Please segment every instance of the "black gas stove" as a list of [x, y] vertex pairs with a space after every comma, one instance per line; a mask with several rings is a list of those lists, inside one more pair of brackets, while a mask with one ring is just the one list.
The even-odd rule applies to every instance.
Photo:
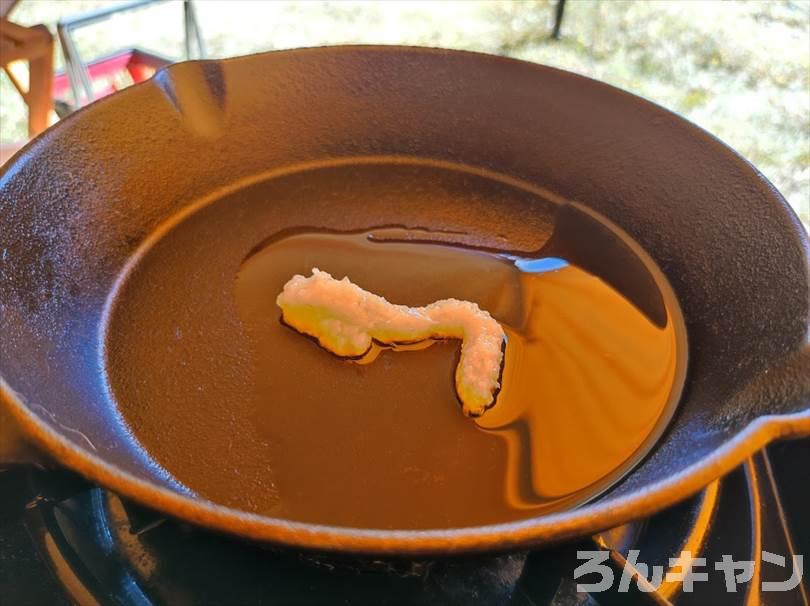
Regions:
[[[810, 554], [810, 439], [778, 442], [749, 459], [741, 467], [688, 500], [647, 519], [616, 528], [582, 541], [529, 552], [433, 560], [373, 560], [278, 551], [207, 532], [163, 517], [65, 473], [17, 467], [0, 471], [0, 602], [3, 606], [85, 604], [119, 605], [184, 604], [323, 604], [594, 605], [627, 604], [808, 605], [803, 554]], [[651, 581], [639, 580], [639, 571]]]

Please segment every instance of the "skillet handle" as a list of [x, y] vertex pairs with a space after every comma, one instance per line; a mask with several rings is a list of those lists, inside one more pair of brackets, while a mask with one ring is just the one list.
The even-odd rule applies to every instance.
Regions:
[[16, 522], [34, 509], [53, 503], [58, 503], [88, 489], [91, 485], [79, 475], [65, 468], [33, 446], [23, 435], [16, 422], [6, 408], [0, 402], [0, 496], [0, 526]]
[[0, 470], [18, 465], [28, 465], [43, 469], [52, 468], [56, 466], [53, 461], [37, 449], [24, 437], [15, 420], [5, 407], [0, 402]]
[[[789, 415], [810, 410], [810, 344], [805, 343], [799, 350], [788, 355], [756, 375], [732, 400], [732, 406], [739, 410], [772, 411], [778, 415]], [[810, 435], [810, 416], [806, 422], [786, 424], [786, 433], [779, 437]]]

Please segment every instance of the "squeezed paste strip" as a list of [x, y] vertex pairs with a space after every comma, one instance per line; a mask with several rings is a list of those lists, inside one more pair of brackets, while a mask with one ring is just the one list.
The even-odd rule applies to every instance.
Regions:
[[323, 348], [341, 357], [360, 358], [370, 351], [374, 341], [389, 346], [435, 339], [456, 338], [462, 340], [460, 360], [455, 373], [455, 387], [465, 415], [479, 416], [493, 405], [499, 388], [505, 334], [499, 323], [475, 303], [454, 299], [443, 299], [423, 307], [411, 307], [389, 303], [385, 298], [362, 289], [345, 277], [341, 280], [334, 279], [329, 273], [313, 268], [311, 276], [294, 275], [284, 286], [276, 301], [282, 311], [283, 322], [300, 332], [314, 337]]

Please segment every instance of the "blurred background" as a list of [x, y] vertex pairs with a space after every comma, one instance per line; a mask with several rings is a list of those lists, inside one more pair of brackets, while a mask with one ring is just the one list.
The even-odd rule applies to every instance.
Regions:
[[28, 93], [27, 63], [18, 56], [25, 27], [43, 23], [52, 35], [54, 52], [53, 74], [47, 75], [50, 66], [31, 67], [31, 84], [53, 80], [48, 96], [56, 99], [55, 111], [43, 119], [49, 123], [91, 100], [146, 77], [165, 62], [200, 56], [218, 58], [274, 49], [348, 43], [410, 44], [458, 48], [506, 55], [563, 68], [613, 84], [654, 101], [682, 115], [725, 141], [757, 166], [786, 197], [806, 226], [810, 223], [810, 2], [806, 0], [672, 1], [605, 0], [387, 1], [296, 2], [249, 0], [171, 0], [163, 2], [92, 0], [0, 0], [0, 15], [7, 13], [0, 33], [15, 46], [0, 46], [0, 145], [6, 157], [39, 128], [31, 123], [23, 96], [40, 107], [43, 101]]

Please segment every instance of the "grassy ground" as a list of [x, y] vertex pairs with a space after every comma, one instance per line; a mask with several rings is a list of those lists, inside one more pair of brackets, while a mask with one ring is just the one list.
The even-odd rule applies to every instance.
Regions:
[[[803, 0], [771, 2], [760, 0], [722, 2], [674, 1], [568, 0], [561, 41], [549, 41], [553, 4], [551, 0], [447, 2], [265, 2], [257, 0], [197, 0], [197, 9], [210, 56], [221, 57], [278, 48], [352, 42], [417, 44], [469, 49], [505, 54], [568, 69], [609, 82], [653, 100], [681, 114], [720, 137], [754, 163], [787, 198], [805, 223], [810, 225], [810, 2]], [[119, 17], [79, 33], [78, 46], [87, 58], [129, 45], [138, 45], [177, 57], [181, 54], [181, 6], [175, 1]], [[61, 17], [108, 3], [88, 0], [23, 0], [12, 15], [20, 22], [54, 24]], [[5, 77], [0, 82], [0, 142], [25, 136], [25, 113]]]

